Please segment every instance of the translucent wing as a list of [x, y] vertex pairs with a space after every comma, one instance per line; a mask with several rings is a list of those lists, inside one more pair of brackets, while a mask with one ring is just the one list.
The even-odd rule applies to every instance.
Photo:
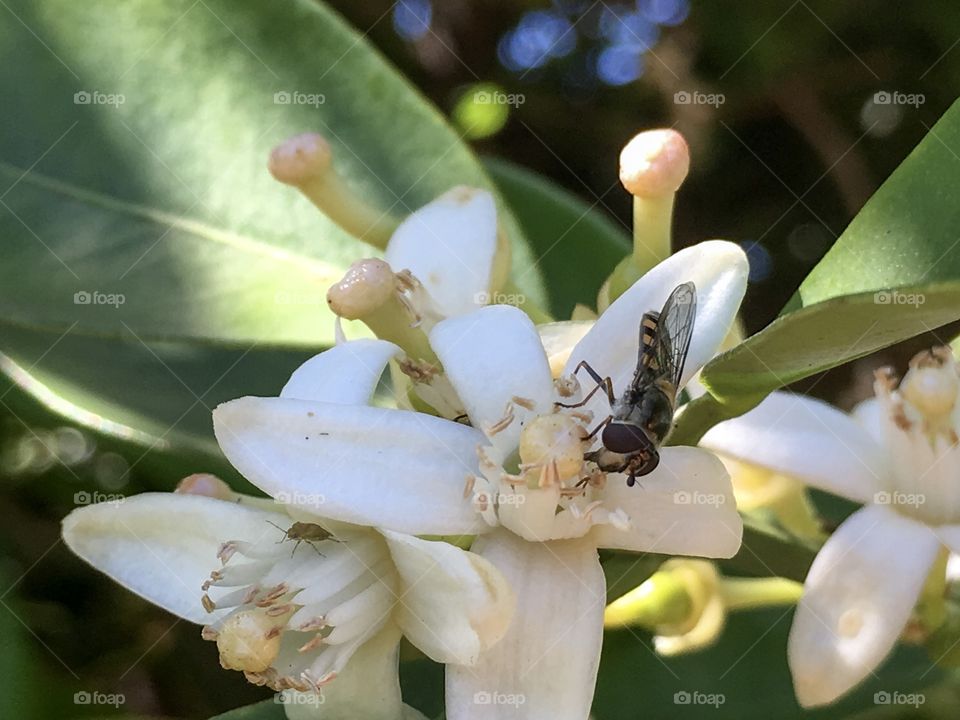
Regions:
[[678, 390], [685, 363], [694, 327], [696, 312], [696, 288], [693, 282], [686, 282], [676, 287], [667, 299], [659, 315], [655, 342], [656, 364], [659, 375], [668, 379]]

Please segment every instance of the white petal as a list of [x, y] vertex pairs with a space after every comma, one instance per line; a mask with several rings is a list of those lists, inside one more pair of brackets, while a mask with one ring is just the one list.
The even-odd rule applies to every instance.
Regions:
[[290, 524], [286, 514], [271, 513], [236, 503], [199, 496], [169, 493], [147, 493], [128, 498], [116, 504], [105, 502], [87, 506], [73, 511], [63, 521], [63, 537], [68, 547], [77, 555], [128, 589], [183, 619], [202, 624], [213, 622], [219, 613], [208, 614], [201, 605], [202, 583], [221, 565], [217, 557], [220, 545], [229, 540], [257, 542], [278, 532], [269, 522]]
[[401, 351], [391, 342], [375, 339], [358, 339], [337, 345], [313, 357], [296, 369], [280, 393], [279, 397], [351, 405], [367, 405], [389, 360]]
[[[576, 346], [566, 364], [565, 373], [571, 373], [580, 361], [586, 360], [601, 376], [612, 378], [615, 392], [620, 393], [633, 374], [637, 363], [640, 322], [643, 314], [649, 311], [659, 312], [670, 293], [682, 282], [694, 281], [697, 291], [697, 309], [693, 334], [681, 381], [681, 387], [717, 352], [734, 320], [747, 285], [748, 263], [743, 250], [735, 244], [723, 241], [708, 241], [679, 251], [650, 270], [601, 314], [594, 326]], [[599, 413], [602, 407], [589, 405]]]
[[385, 259], [396, 272], [409, 269], [426, 288], [442, 314], [449, 317], [468, 312], [488, 302], [492, 270], [497, 244], [497, 222], [495, 201], [489, 192], [473, 188], [457, 187], [410, 215], [395, 231], [386, 248]]
[[698, 448], [684, 447], [665, 447], [660, 450], [661, 459], [656, 471], [637, 479], [636, 486], [627, 487], [624, 475], [609, 475], [602, 499], [607, 509], [621, 508], [631, 517], [631, 528], [625, 532], [608, 525], [600, 525], [593, 529], [592, 536], [600, 547], [675, 555], [686, 555], [720, 558], [732, 557], [739, 550], [742, 537], [742, 522], [737, 511], [730, 478], [721, 461], [712, 453]]
[[595, 321], [567, 321], [548, 323], [536, 326], [554, 377], [560, 375], [574, 347], [586, 334], [593, 326]]
[[878, 446], [882, 448], [886, 443], [884, 423], [882, 415], [884, 411], [879, 399], [875, 397], [871, 397], [861, 402], [853, 409], [852, 414], [855, 419], [867, 432]]
[[419, 413], [371, 407], [338, 405], [280, 398], [246, 397], [223, 404], [214, 411], [214, 429], [221, 448], [229, 460], [248, 480], [281, 502], [324, 517], [362, 525], [387, 527], [398, 531], [425, 534], [468, 534], [481, 530], [484, 525], [462, 493], [467, 475], [477, 473], [476, 447], [485, 440], [478, 431], [460, 424]]
[[517, 594], [518, 607], [506, 636], [482, 656], [474, 667], [448, 666], [446, 676], [447, 720], [500, 720], [505, 717], [520, 720], [584, 720], [588, 717], [594, 692], [602, 639], [602, 623], [605, 600], [605, 582], [595, 548], [587, 541], [562, 541], [546, 543], [530, 543], [503, 531], [478, 539], [473, 548], [502, 571]]
[[960, 525], [943, 525], [930, 528], [937, 536], [942, 544], [948, 548], [951, 552], [948, 562], [948, 566], [947, 575], [948, 579], [957, 578], [960, 574], [957, 569], [960, 569]]
[[718, 424], [709, 430], [700, 441], [700, 445], [721, 454], [746, 462], [756, 464], [799, 479], [810, 485], [859, 502], [868, 502], [878, 490], [889, 485], [890, 469], [883, 452], [855, 419], [824, 402], [805, 396], [782, 392], [773, 392], [752, 410], [741, 416]]
[[460, 317], [448, 319], [437, 324], [430, 334], [430, 342], [475, 426], [487, 432], [490, 441], [505, 457], [517, 447], [521, 428], [530, 412], [517, 404], [512, 407], [516, 420], [495, 435], [488, 430], [504, 417], [512, 398], [516, 396], [533, 401], [537, 415], [551, 410], [553, 385], [548, 363], [537, 330], [527, 315], [517, 308], [497, 304]]
[[285, 693], [285, 709], [288, 720], [395, 720], [401, 720], [404, 716], [404, 708], [401, 699], [398, 670], [399, 644], [401, 634], [396, 625], [390, 623], [356, 650], [344, 668], [333, 681], [323, 687], [321, 696], [307, 694]]
[[502, 638], [510, 622], [516, 602], [514, 594], [503, 575], [487, 560], [476, 554], [439, 541], [429, 541], [389, 531], [383, 531], [402, 581], [395, 617], [406, 637], [435, 661], [445, 663], [474, 664], [479, 654]]
[[806, 707], [831, 703], [872, 673], [893, 647], [909, 618], [940, 545], [931, 529], [882, 506], [870, 505], [856, 512], [841, 525], [819, 552], [809, 572], [789, 637], [788, 656], [798, 700]]

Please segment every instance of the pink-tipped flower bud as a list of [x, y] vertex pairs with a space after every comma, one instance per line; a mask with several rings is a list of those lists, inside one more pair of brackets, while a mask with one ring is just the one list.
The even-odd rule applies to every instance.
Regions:
[[620, 180], [624, 187], [633, 195], [641, 197], [658, 197], [675, 193], [679, 188], [688, 174], [690, 161], [689, 149], [685, 139], [679, 132], [671, 129], [658, 129], [639, 133], [625, 146], [620, 155]]

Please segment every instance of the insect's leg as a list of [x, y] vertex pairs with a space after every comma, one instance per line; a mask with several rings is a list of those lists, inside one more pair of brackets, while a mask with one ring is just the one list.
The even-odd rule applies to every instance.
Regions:
[[613, 419], [613, 415], [609, 415], [602, 421], [587, 435], [582, 439], [586, 440], [590, 440], [603, 428]]
[[602, 388], [606, 389], [609, 396], [612, 392], [610, 385], [610, 378], [606, 378], [603, 382], [605, 384], [598, 384], [580, 402], [572, 404], [564, 403], [555, 403], [555, 406], [572, 409], [581, 407], [587, 403], [596, 393], [596, 392]]
[[575, 404], [555, 403], [556, 406], [567, 408], [576, 408], [585, 405], [600, 388], [604, 388], [611, 406], [615, 403], [615, 398], [612, 386], [612, 381], [610, 377], [602, 378], [585, 360], [580, 362], [574, 370], [573, 375], [576, 375], [580, 369], [585, 369], [591, 377], [597, 384], [593, 390], [581, 401]]
[[628, 477], [626, 482], [628, 487], [632, 487], [635, 485], [636, 481], [636, 477], [632, 472]]

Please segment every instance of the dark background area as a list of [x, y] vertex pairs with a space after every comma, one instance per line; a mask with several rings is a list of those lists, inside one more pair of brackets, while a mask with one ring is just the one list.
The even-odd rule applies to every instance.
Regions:
[[[844, 2], [675, 2], [512, 2], [497, 0], [438, 0], [401, 6], [382, 0], [332, 3], [445, 113], [455, 113], [458, 101], [480, 83], [495, 83], [503, 92], [524, 95], [495, 132], [472, 141], [479, 154], [500, 157], [544, 174], [630, 229], [630, 198], [617, 181], [618, 153], [635, 132], [652, 127], [673, 126], [687, 135], [693, 166], [676, 205], [675, 240], [678, 247], [714, 237], [743, 243], [752, 261], [751, 282], [744, 313], [750, 333], [772, 320], [857, 211], [960, 93], [960, 6], [946, 0], [896, 4], [876, 0]], [[215, 646], [200, 640], [198, 630], [141, 601], [75, 560], [56, 539], [76, 488], [97, 486], [126, 494], [171, 486], [141, 465], [129, 474], [130, 451], [103, 445], [57, 425], [28, 428], [10, 415], [0, 416], [0, 573], [5, 590], [0, 600], [11, 612], [0, 611], [0, 673], [14, 678], [13, 696], [22, 697], [23, 717], [71, 717], [87, 711], [72, 704], [73, 692], [98, 690], [125, 693], [124, 715], [202, 718], [268, 695], [218, 667]], [[801, 389], [848, 408], [870, 393], [871, 369], [885, 363], [899, 365], [937, 338], [925, 336], [805, 382]], [[718, 105], [676, 102], [677, 92], [723, 97]], [[923, 99], [915, 105], [874, 102], [878, 91]], [[405, 671], [438, 681], [438, 668], [415, 662]], [[611, 28], [609, 13], [621, 13], [630, 32]], [[789, 625], [787, 617], [765, 643], [776, 643]], [[784, 677], [777, 676], [777, 690], [791, 704]], [[436, 712], [435, 700], [422, 698], [424, 708]], [[391, 112], [371, 101], [370, 113]], [[101, 706], [84, 716], [111, 714]]]

